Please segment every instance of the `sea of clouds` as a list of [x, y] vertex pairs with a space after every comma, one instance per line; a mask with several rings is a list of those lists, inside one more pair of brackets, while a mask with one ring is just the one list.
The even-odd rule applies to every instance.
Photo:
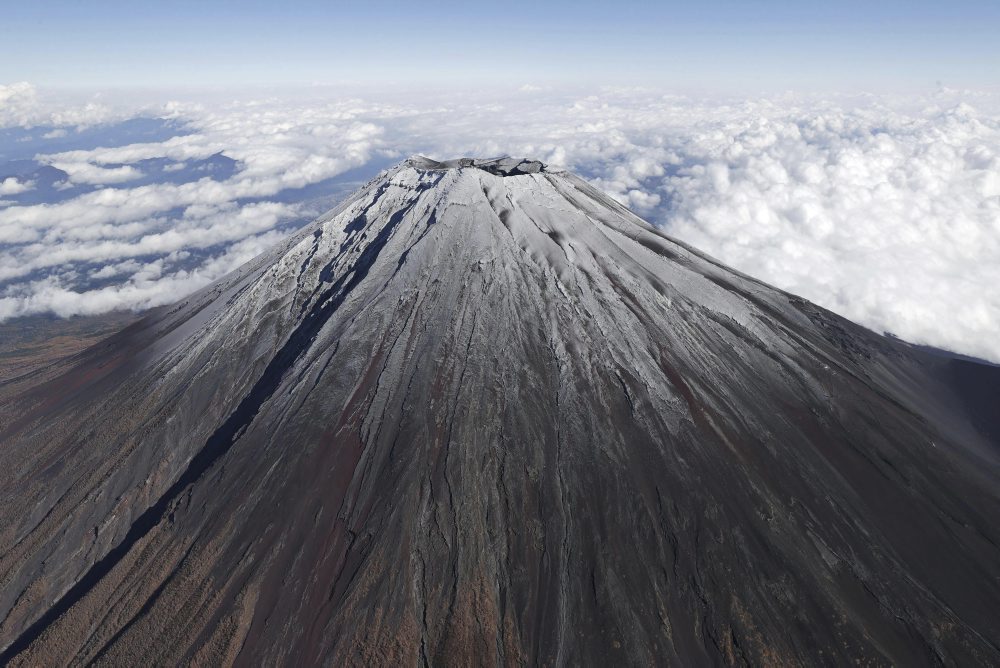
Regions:
[[[777, 96], [755, 99], [700, 98], [639, 89], [553, 90], [529, 85], [520, 90], [450, 93], [402, 91], [394, 95], [319, 89], [265, 98], [248, 95], [135, 100], [98, 96], [59, 100], [26, 84], [0, 85], [0, 151], [0, 319], [39, 313], [70, 315], [150, 307], [175, 301], [245, 262], [382, 168], [415, 152], [435, 157], [514, 155], [532, 157], [571, 169], [674, 236], [747, 273], [806, 298], [882, 333], [1000, 362], [1000, 98], [996, 93], [940, 90], [919, 95]], [[15, 174], [4, 174], [4, 148], [10, 158], [19, 146], [37, 146]], [[160, 123], [138, 138], [115, 128], [134, 128], [137, 118]]]

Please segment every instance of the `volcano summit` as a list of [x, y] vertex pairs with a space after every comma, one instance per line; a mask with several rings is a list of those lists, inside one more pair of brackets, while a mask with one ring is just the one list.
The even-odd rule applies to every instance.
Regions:
[[18, 664], [88, 663], [157, 665], [178, 663], [456, 665], [923, 664], [1000, 664], [1000, 374], [995, 367], [927, 352], [872, 333], [801, 299], [751, 279], [665, 236], [581, 179], [528, 159], [433, 161], [416, 157], [378, 176], [332, 212], [228, 277], [172, 307], [162, 308], [38, 380], [13, 379], [0, 384], [0, 661]]

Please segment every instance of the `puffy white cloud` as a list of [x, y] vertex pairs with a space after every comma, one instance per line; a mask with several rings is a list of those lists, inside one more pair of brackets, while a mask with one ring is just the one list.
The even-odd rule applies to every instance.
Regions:
[[174, 302], [230, 272], [280, 240], [284, 236], [276, 231], [244, 239], [232, 245], [223, 253], [212, 257], [193, 270], [181, 270], [165, 273], [162, 260], [145, 264], [129, 263], [116, 274], [107, 271], [104, 278], [128, 272], [130, 277], [124, 282], [100, 288], [80, 291], [66, 288], [56, 276], [31, 282], [15, 293], [0, 297], [0, 319], [39, 313], [53, 313], [59, 316], [92, 315], [117, 310], [141, 310]]
[[6, 85], [0, 84], [0, 127], [26, 124], [36, 118], [35, 114], [37, 106], [37, 94], [34, 87], [25, 81]]
[[15, 177], [8, 177], [0, 181], [0, 195], [16, 195], [30, 190], [34, 185], [32, 182], [22, 181]]
[[[197, 104], [179, 101], [155, 108], [187, 123], [190, 133], [161, 141], [38, 156], [40, 160], [66, 170], [74, 182], [113, 185], [56, 204], [0, 208], [0, 317], [46, 310], [62, 314], [145, 307], [173, 300], [209, 281], [279, 234], [274, 228], [302, 213], [299, 207], [260, 200], [328, 179], [379, 156], [527, 155], [572, 169], [668, 232], [747, 273], [805, 297], [872, 328], [911, 340], [1000, 361], [1000, 168], [1000, 105], [995, 95], [953, 90], [908, 99], [879, 96], [698, 100], [633, 88], [580, 93], [526, 88], [503, 95], [399, 95], [397, 100], [288, 98]], [[139, 160], [162, 158], [186, 164], [221, 153], [238, 163], [231, 178], [128, 186]], [[32, 88], [18, 85], [0, 90], [0, 101], [13, 100], [0, 120], [111, 117], [120, 108], [97, 100], [47, 111]], [[87, 289], [84, 279], [111, 282], [95, 290]], [[201, 261], [185, 254], [212, 252]]]
[[[117, 104], [109, 104], [102, 100], [100, 95], [82, 94], [78, 92], [67, 94], [41, 93], [27, 81], [0, 85], [0, 128], [19, 126], [69, 126], [82, 127], [127, 118], [137, 113], [140, 108], [148, 110], [156, 106], [158, 114], [162, 108], [155, 105], [145, 105], [141, 107], [126, 100]], [[58, 127], [42, 135], [46, 140], [65, 136], [65, 128]]]
[[662, 217], [670, 232], [746, 272], [798, 294], [876, 330], [892, 332], [902, 338], [1000, 361], [1000, 245], [1000, 192], [996, 187], [1000, 166], [1000, 119], [963, 106], [913, 116], [877, 109], [743, 119], [721, 125], [717, 134], [696, 136], [684, 144], [685, 164], [657, 186], [671, 204]]
[[[59, 315], [88, 314], [123, 308], [141, 309], [176, 300], [240, 265], [282, 236], [273, 229], [303, 214], [300, 206], [260, 199], [319, 182], [365, 163], [371, 156], [381, 129], [377, 124], [357, 119], [357, 101], [337, 101], [295, 109], [245, 102], [207, 111], [197, 105], [170, 104], [170, 114], [191, 120], [193, 132], [164, 141], [37, 156], [38, 160], [67, 172], [69, 183], [114, 186], [89, 191], [57, 203], [0, 207], [0, 318], [51, 311]], [[182, 162], [208, 158], [220, 152], [237, 161], [236, 173], [222, 181], [207, 177], [184, 183], [157, 183], [128, 187], [142, 172], [132, 163], [151, 158], [167, 158]], [[19, 123], [45, 123], [86, 117], [88, 106], [47, 111], [30, 87], [18, 86]], [[16, 179], [5, 183], [4, 195], [22, 191], [22, 186]]]
[[87, 162], [51, 162], [52, 166], [66, 172], [71, 183], [82, 184], [115, 184], [137, 179], [143, 175], [141, 171], [129, 165], [111, 168], [106, 168]]
[[228, 202], [218, 206], [190, 207], [180, 219], [154, 219], [123, 225], [90, 225], [78, 229], [71, 226], [63, 233], [52, 230], [43, 238], [16, 247], [11, 251], [0, 251], [0, 281], [31, 275], [40, 270], [59, 267], [74, 262], [106, 262], [126, 258], [165, 254], [184, 250], [207, 249], [221, 244], [232, 243], [273, 228], [296, 214], [296, 206], [270, 202], [250, 204], [240, 207]]

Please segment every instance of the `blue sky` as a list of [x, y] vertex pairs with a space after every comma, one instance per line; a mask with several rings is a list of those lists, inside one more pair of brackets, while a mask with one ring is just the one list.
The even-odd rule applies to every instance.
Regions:
[[933, 86], [996, 86], [1000, 80], [1000, 2], [899, 0], [822, 3], [755, 0], [703, 2], [468, 2], [434, 1], [342, 3], [313, 1], [271, 2], [147, 2], [58, 0], [6, 4], [0, 24], [0, 83], [25, 80], [41, 86], [92, 86], [204, 87], [318, 83], [515, 84], [643, 84], [720, 90], [905, 88]]

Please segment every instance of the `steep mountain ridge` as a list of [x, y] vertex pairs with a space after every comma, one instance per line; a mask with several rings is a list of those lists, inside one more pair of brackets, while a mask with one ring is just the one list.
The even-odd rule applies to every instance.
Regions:
[[[1000, 593], [1000, 498], [995, 418], [971, 404], [956, 363], [881, 337], [808, 303], [740, 274], [663, 235], [583, 180], [526, 159], [436, 161], [414, 157], [373, 180], [329, 214], [237, 272], [80, 355], [72, 369], [9, 403], [0, 436], [0, 648], [12, 663], [88, 662], [577, 663], [838, 663], [848, 660], [903, 663], [994, 663], [1000, 659], [1000, 636], [994, 624]], [[1000, 383], [995, 369], [976, 367], [982, 384]]]

